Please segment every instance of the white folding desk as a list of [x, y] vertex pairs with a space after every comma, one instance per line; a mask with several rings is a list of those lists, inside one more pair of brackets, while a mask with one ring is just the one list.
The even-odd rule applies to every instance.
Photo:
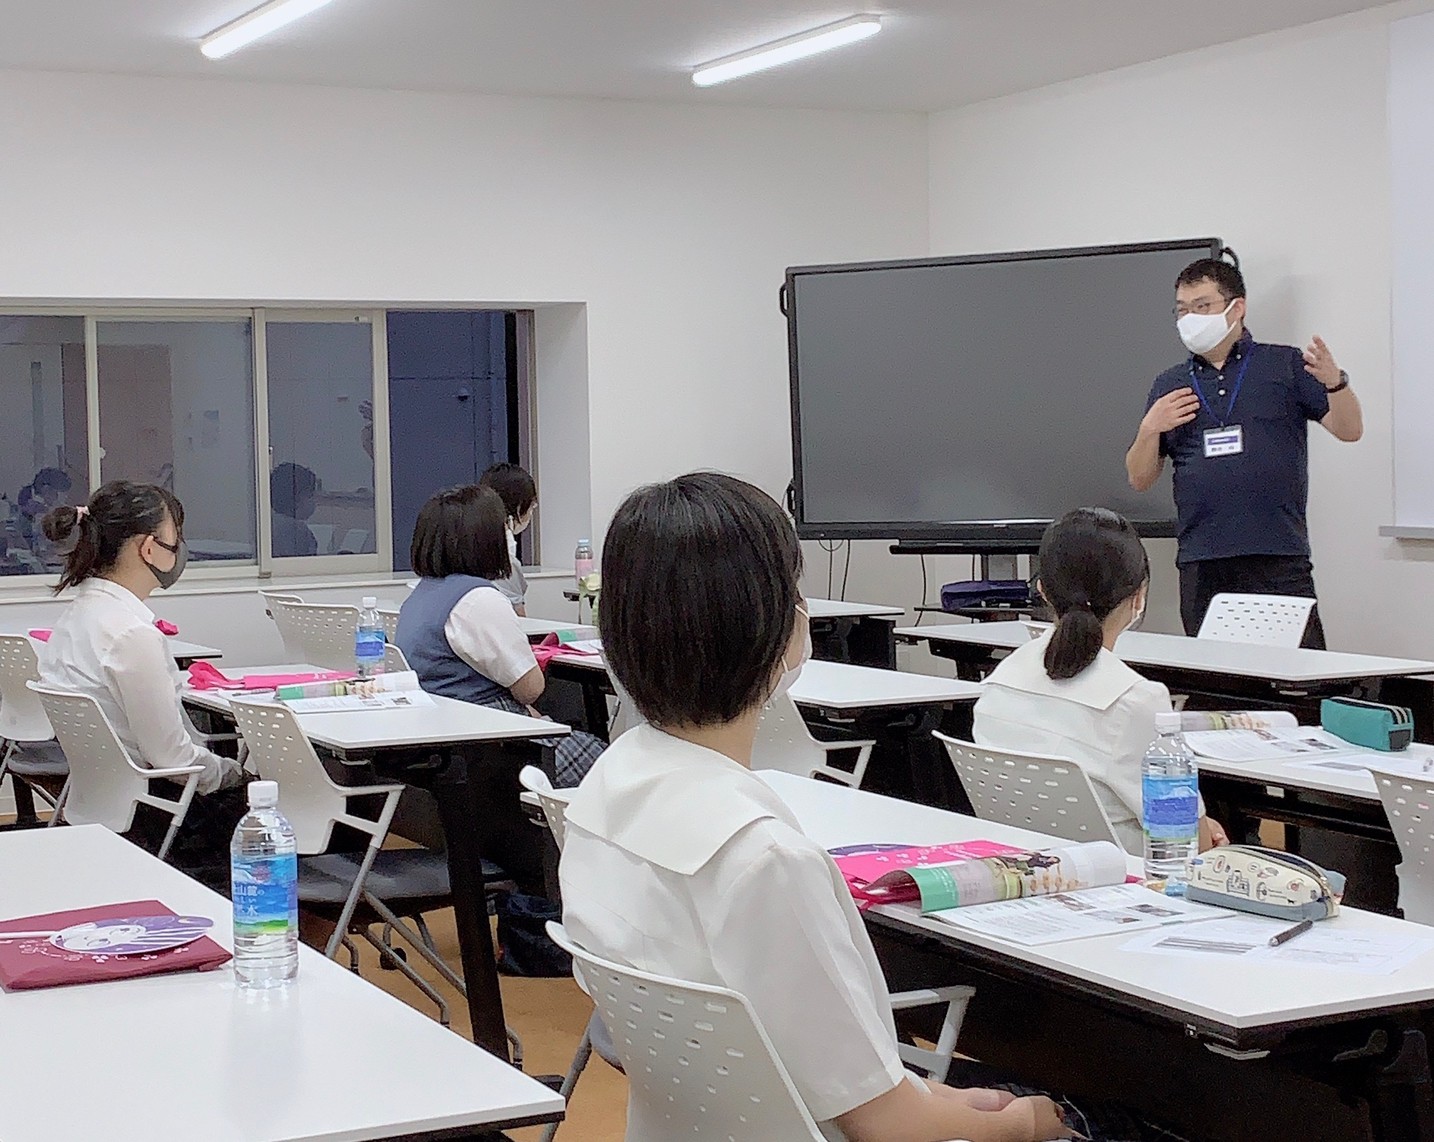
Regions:
[[[1142, 1022], [1159, 1022], [1179, 1037], [1199, 1040], [1233, 1065], [1240, 1055], [1247, 1061], [1279, 1055], [1286, 1041], [1317, 1028], [1337, 1043], [1362, 1045], [1370, 1023], [1386, 1018], [1392, 1027], [1412, 1013], [1423, 1019], [1434, 1011], [1434, 951], [1393, 975], [1366, 975], [1285, 964], [1242, 963], [1239, 967], [1121, 950], [1130, 936], [1120, 935], [1027, 947], [922, 918], [912, 904], [879, 907], [868, 914], [878, 926], [947, 950], [956, 960], [1016, 981], [1027, 989], [1044, 989], [1103, 1008], [1126, 1009]], [[779, 772], [765, 771], [761, 775], [792, 809], [806, 833], [826, 848], [881, 842], [922, 845], [981, 839], [1035, 848], [1068, 843], [1031, 832]], [[1407, 922], [1348, 908], [1327, 924], [1354, 932], [1396, 930]], [[1064, 1038], [1076, 1052], [1090, 1047], [1080, 1026], [1049, 1028], [1053, 1040]], [[1427, 1057], [1422, 1062], [1423, 1100], [1429, 1105]], [[1139, 872], [1139, 862], [1131, 858], [1131, 872]], [[1384, 1137], [1413, 1138], [1395, 1131]]]
[[806, 663], [790, 691], [792, 699], [800, 705], [839, 712], [925, 705], [944, 705], [961, 702], [974, 702], [982, 693], [983, 685], [966, 681], [813, 659]]
[[905, 614], [904, 608], [880, 604], [809, 598], [805, 602], [811, 625], [815, 657], [846, 663], [896, 669], [895, 625]]
[[[1118, 639], [1114, 653], [1133, 667], [1175, 672], [1204, 679], [1212, 675], [1271, 683], [1282, 689], [1302, 689], [1330, 683], [1368, 683], [1381, 679], [1434, 673], [1434, 663], [1411, 659], [1243, 643], [1130, 630]], [[1033, 639], [1031, 627], [1022, 622], [999, 622], [898, 628], [898, 637], [930, 643], [933, 654], [974, 662], [992, 661], [990, 651], [1009, 651]]]
[[[346, 762], [370, 762], [381, 775], [428, 789], [434, 794], [443, 822], [456, 920], [475, 1042], [506, 1060], [508, 1049], [484, 886], [484, 857], [534, 886], [542, 882], [541, 852], [535, 848], [528, 869], [515, 866], [515, 859], [528, 859], [521, 844], [534, 835], [520, 804], [517, 773], [525, 763], [545, 765], [552, 777], [550, 760], [534, 741], [566, 735], [567, 726], [434, 695], [434, 705], [400, 710], [358, 711], [299, 715], [299, 724], [309, 738]], [[184, 690], [185, 704], [228, 721], [229, 692]], [[310, 664], [250, 668], [246, 674], [290, 674], [316, 671]]]
[[560, 634], [570, 632], [577, 638], [586, 639], [594, 639], [599, 636], [595, 627], [569, 621], [568, 622], [523, 616], [518, 616], [518, 623], [521, 630], [530, 640], [539, 640], [551, 634]]
[[[167, 648], [181, 671], [196, 661], [221, 659], [224, 654], [220, 649], [186, 641], [175, 637], [166, 638]], [[31, 640], [38, 653], [45, 644], [41, 641], [32, 637]]]
[[[287, 990], [253, 995], [236, 988], [231, 968], [0, 995], [0, 1130], [7, 1142], [92, 1139], [131, 1142], [183, 1137], [215, 1142], [346, 1142], [372, 1139], [446, 1137], [455, 1129], [496, 1130], [558, 1120], [564, 1103], [556, 1093], [309, 948], [301, 946], [299, 978]], [[230, 902], [98, 825], [0, 834], [0, 918], [6, 919], [133, 900], [156, 899], [176, 912], [211, 917], [215, 942], [232, 949]]]

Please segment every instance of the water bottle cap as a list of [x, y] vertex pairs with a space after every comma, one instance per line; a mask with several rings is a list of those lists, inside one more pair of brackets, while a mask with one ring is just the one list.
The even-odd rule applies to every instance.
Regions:
[[376, 597], [371, 596], [367, 596], [362, 598], [362, 607], [365, 609], [376, 609], [378, 601]]
[[1156, 714], [1155, 723], [1158, 732], [1164, 733], [1179, 732], [1181, 725], [1181, 715], [1177, 712], [1162, 712]]
[[578, 543], [579, 546], [590, 546], [590, 540], [585, 538], [579, 540]]
[[247, 788], [248, 798], [248, 804], [251, 809], [277, 807], [279, 792], [278, 782], [261, 780], [250, 783]]

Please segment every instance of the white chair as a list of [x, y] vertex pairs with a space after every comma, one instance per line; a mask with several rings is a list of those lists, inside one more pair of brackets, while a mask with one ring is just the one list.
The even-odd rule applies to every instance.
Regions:
[[[463, 981], [438, 954], [421, 914], [451, 905], [451, 893], [445, 856], [426, 849], [382, 849], [404, 788], [401, 784], [342, 787], [331, 779], [291, 710], [281, 703], [232, 700], [232, 712], [259, 771], [267, 779], [279, 781], [282, 811], [294, 828], [300, 860], [300, 903], [334, 921], [335, 927], [324, 952], [332, 960], [344, 946], [356, 964], [356, 954], [348, 935], [359, 934], [390, 965], [401, 971], [439, 1007], [441, 1023], [448, 1026], [449, 1014], [445, 1000], [390, 944], [374, 936], [365, 917], [354, 918], [361, 901], [377, 919], [396, 931], [457, 990], [464, 992]], [[336, 823], [368, 835], [369, 840], [363, 854], [327, 854]], [[350, 797], [379, 796], [385, 798], [376, 820], [354, 815], [347, 810]], [[419, 930], [413, 931], [401, 916], [413, 917]]]
[[[810, 777], [827, 779], [855, 788], [860, 788], [875, 742], [868, 740], [821, 741], [814, 737], [790, 696], [784, 694], [777, 697], [764, 709], [758, 727], [752, 760], [753, 770], [773, 769]], [[848, 770], [830, 764], [831, 755], [851, 751], [857, 753], [852, 769]]]
[[1225, 593], [1214, 596], [1199, 629], [1198, 638], [1284, 647], [1300, 647], [1315, 601], [1310, 598], [1274, 595]]
[[378, 613], [383, 624], [386, 640], [392, 644], [396, 638], [399, 615], [398, 610], [380, 609]]
[[273, 592], [260, 590], [258, 593], [264, 606], [266, 615], [272, 619], [275, 618], [274, 611], [275, 602], [302, 603], [302, 598], [296, 594], [281, 592]]
[[[167, 855], [192, 802], [203, 767], [198, 765], [150, 769], [140, 766], [131, 757], [96, 701], [90, 697], [31, 682], [28, 687], [38, 695], [70, 766], [70, 777], [63, 803], [64, 820], [73, 824], [99, 824], [121, 835], [132, 828], [137, 804], [146, 804], [171, 815], [172, 820], [157, 854], [162, 861]], [[177, 801], [150, 792], [155, 781], [175, 781], [183, 783]]]
[[[21, 790], [37, 792], [52, 808], [49, 824], [54, 825], [59, 819], [59, 807], [63, 800], [63, 789], [57, 794], [35, 779], [45, 779], [62, 783], [67, 779], [69, 770], [38, 695], [29, 689], [28, 684], [39, 680], [38, 659], [33, 643], [24, 635], [0, 635], [0, 738], [4, 743], [0, 756], [0, 786], [8, 771], [17, 795], [17, 809], [22, 801]], [[34, 802], [25, 802], [32, 813]]]
[[1424, 924], [1434, 924], [1434, 781], [1372, 771], [1387, 816], [1400, 851], [1401, 859], [1396, 871], [1399, 883], [1398, 904], [1406, 920]]
[[945, 745], [957, 774], [979, 818], [1079, 842], [1108, 840], [1120, 847], [1120, 843], [1086, 773], [1074, 762], [1064, 759], [980, 746], [936, 732], [934, 736]]
[[303, 603], [275, 596], [270, 602], [270, 609], [284, 644], [286, 654], [295, 663], [309, 664], [326, 670], [353, 671], [355, 663], [355, 644], [359, 614], [358, 608], [353, 606]]
[[[824, 1137], [798, 1094], [763, 1027], [744, 996], [728, 989], [658, 976], [609, 962], [576, 945], [560, 924], [548, 924], [550, 937], [573, 956], [575, 978], [594, 1001], [604, 1024], [613, 1029], [612, 1048], [629, 1080], [629, 1128], [636, 1119], [645, 1138], [681, 1138], [701, 1142], [794, 1142], [799, 1138], [819, 1142]], [[942, 1033], [942, 1044], [951, 1043], [934, 1081], [943, 1081], [971, 988], [954, 988], [912, 993], [912, 1006], [949, 1000], [948, 1023]], [[920, 1052], [924, 1060], [937, 1052]]]
[[519, 773], [519, 781], [523, 788], [533, 795], [542, 811], [544, 819], [557, 847], [561, 851], [565, 837], [565, 812], [574, 790], [554, 788], [547, 774], [537, 767], [530, 765], [524, 767]]
[[410, 668], [406, 659], [399, 647], [390, 642], [385, 645], [384, 666], [385, 673], [401, 673], [408, 672]]

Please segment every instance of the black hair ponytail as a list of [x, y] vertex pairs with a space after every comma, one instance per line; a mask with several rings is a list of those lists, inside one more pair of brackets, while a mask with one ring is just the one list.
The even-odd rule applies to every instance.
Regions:
[[85, 507], [61, 506], [49, 511], [41, 520], [43, 532], [50, 541], [59, 544], [76, 537], [55, 590], [55, 594], [112, 570], [126, 541], [135, 536], [155, 535], [168, 517], [182, 535], [184, 515], [182, 506], [173, 494], [160, 486], [114, 481], [100, 488]]
[[1043, 660], [1049, 677], [1058, 680], [1074, 678], [1095, 662], [1104, 643], [1104, 622], [1117, 607], [1139, 591], [1149, 578], [1148, 556], [1133, 526], [1120, 515], [1100, 508], [1083, 508], [1070, 513], [1047, 529], [1040, 550], [1040, 588], [1058, 617]]

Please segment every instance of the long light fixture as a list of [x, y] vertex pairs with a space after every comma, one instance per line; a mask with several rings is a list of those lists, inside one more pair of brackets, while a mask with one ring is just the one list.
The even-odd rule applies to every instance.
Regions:
[[880, 18], [873, 15], [858, 15], [823, 27], [789, 37], [699, 66], [692, 73], [692, 82], [699, 87], [707, 87], [775, 67], [864, 40], [880, 31], [882, 26]]
[[287, 25], [304, 17], [332, 2], [332, 0], [268, 0], [270, 1], [204, 37], [200, 46], [202, 54], [211, 59], [220, 59]]

